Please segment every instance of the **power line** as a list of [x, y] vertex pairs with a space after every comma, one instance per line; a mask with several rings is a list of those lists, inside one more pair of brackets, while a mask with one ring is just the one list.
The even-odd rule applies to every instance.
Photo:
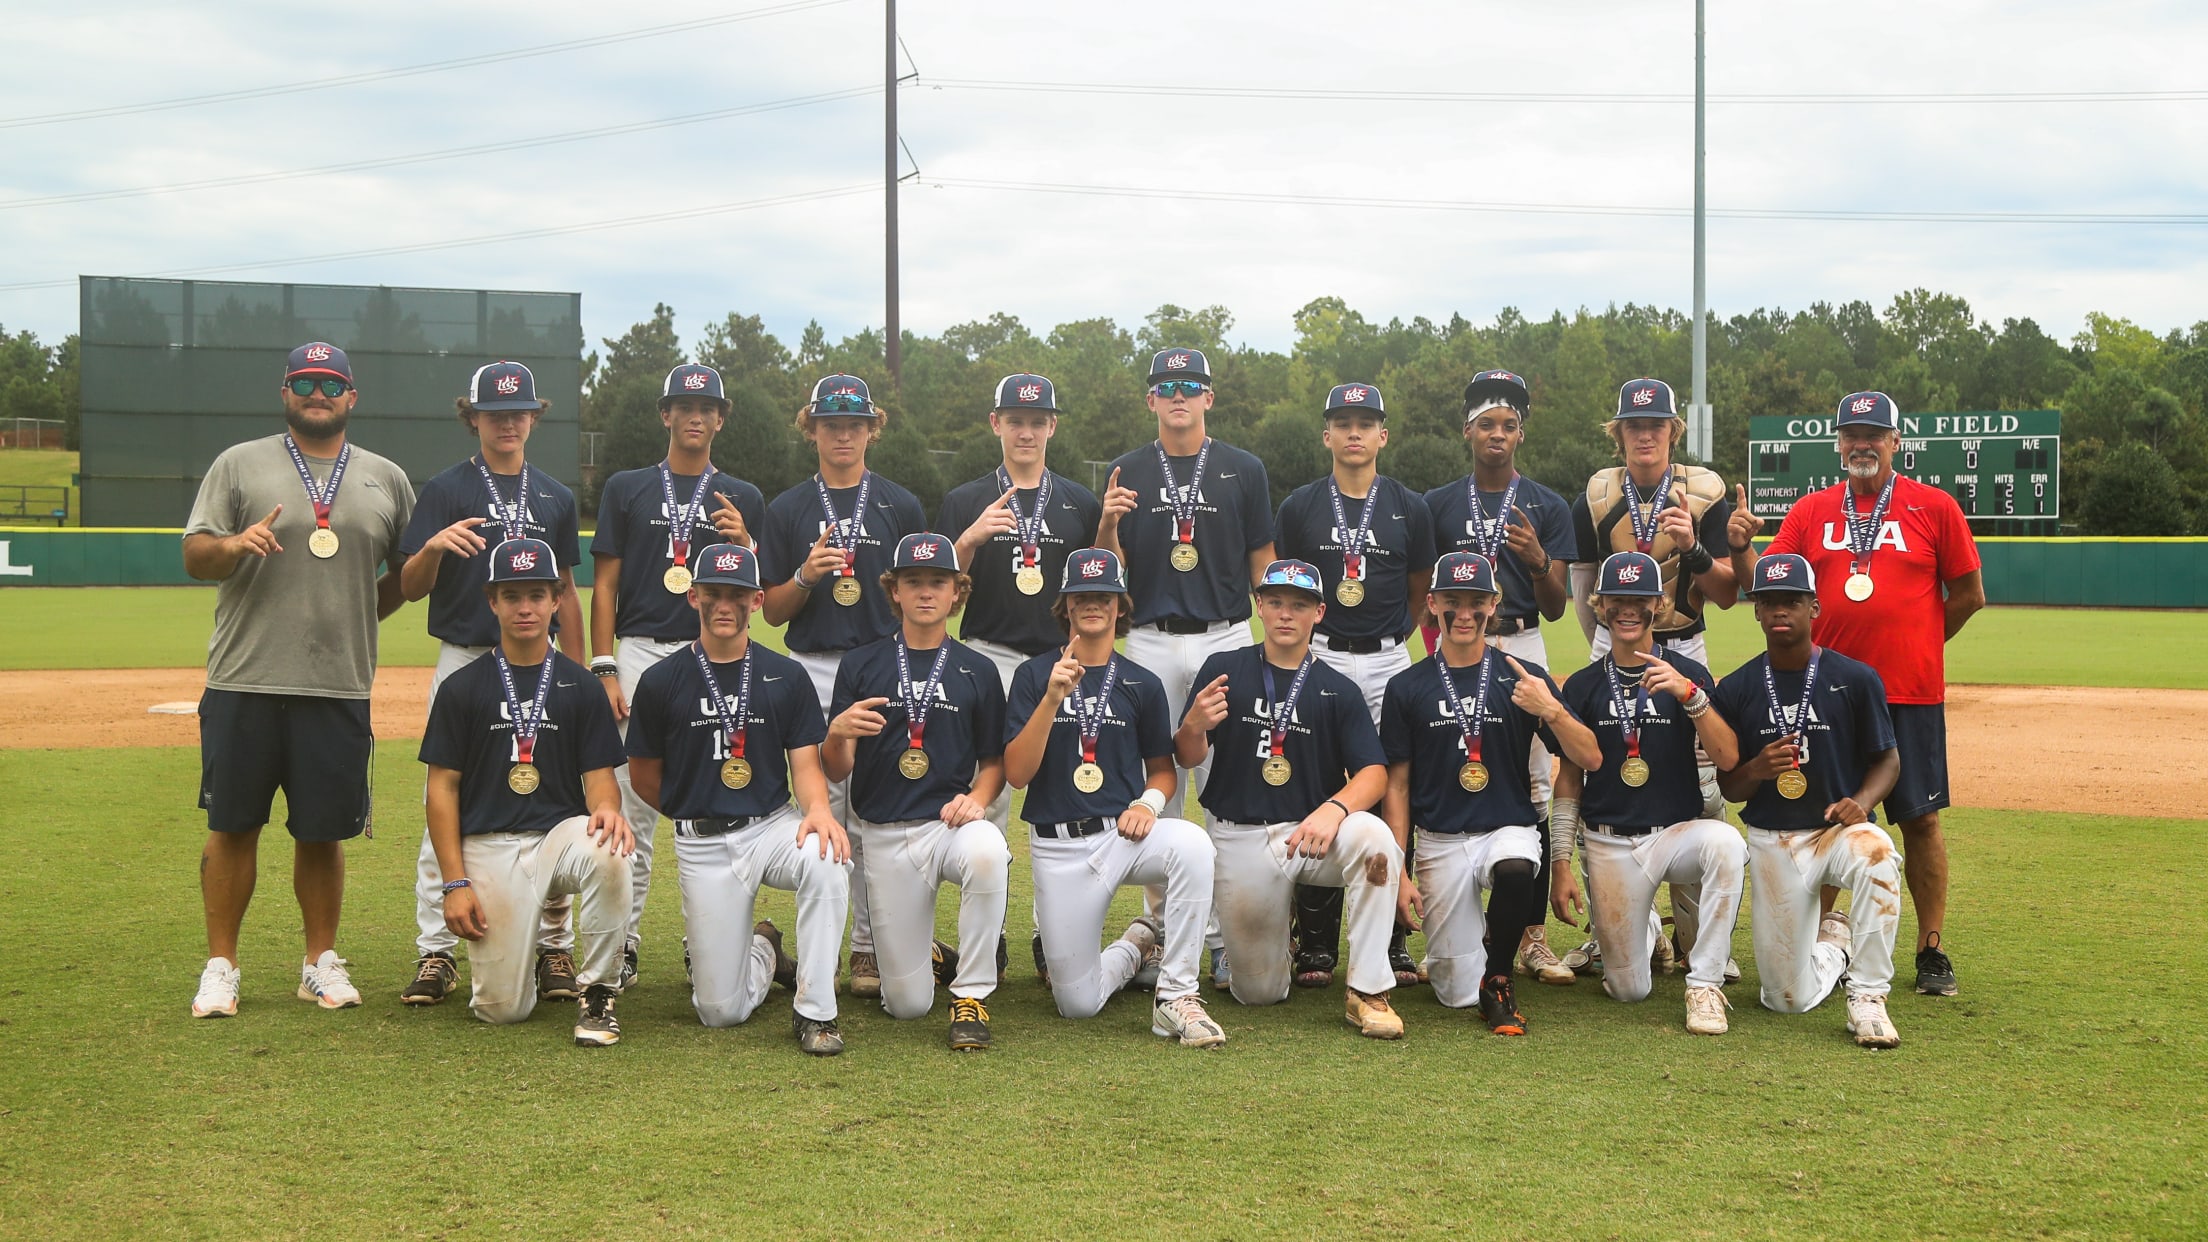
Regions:
[[0, 130], [113, 117], [329, 89], [492, 64], [664, 36], [842, 4], [849, 0], [796, 0], [786, 3], [687, 21], [480, 55], [269, 86], [66, 112], [0, 118]]
[[[336, 253], [175, 269], [139, 274], [151, 277], [192, 277], [247, 270], [418, 253], [663, 223], [770, 207], [879, 192], [879, 185], [869, 183], [647, 214], [480, 236], [391, 246]], [[0, 292], [69, 287], [77, 283], [75, 278], [0, 284]]]
[[456, 147], [301, 169], [291, 169], [153, 186], [123, 188], [0, 201], [0, 211], [240, 186], [396, 167], [533, 148], [681, 126], [878, 94], [881, 88], [872, 84], [843, 90], [597, 128], [538, 136], [497, 144]]
[[[1569, 215], [1677, 218], [1691, 216], [1692, 208], [1633, 204], [1626, 205], [1492, 202], [1212, 190], [1174, 190], [1145, 187], [999, 181], [929, 176], [922, 183], [943, 188], [1197, 201], [1401, 210], [1431, 210], [1502, 214]], [[2139, 225], [2208, 226], [2208, 214], [2165, 213], [1849, 211], [1823, 209], [1713, 208], [1706, 214], [1716, 218], [1866, 222]]]
[[[1671, 93], [1384, 90], [1021, 81], [954, 79], [928, 79], [922, 84], [936, 89], [953, 90], [1207, 98], [1231, 98], [1393, 102], [1605, 104], [1692, 104], [1693, 93]], [[1712, 104], [1967, 104], [2189, 102], [2208, 101], [2208, 90], [2135, 91], [1896, 93], [1755, 93], [1707, 95]]]

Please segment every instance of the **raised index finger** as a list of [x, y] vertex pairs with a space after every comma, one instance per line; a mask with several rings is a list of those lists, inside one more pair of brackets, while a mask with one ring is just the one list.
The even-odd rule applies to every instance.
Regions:
[[1512, 511], [1520, 520], [1520, 524], [1526, 526], [1530, 527], [1532, 523], [1530, 518], [1521, 507], [1513, 504]]
[[1526, 677], [1530, 678], [1523, 666], [1512, 656], [1506, 655], [1506, 661], [1512, 669], [1522, 677]]
[[279, 503], [257, 524], [263, 526], [271, 526], [283, 510], [283, 505]]
[[1108, 489], [1114, 488], [1118, 488], [1122, 468], [1115, 467], [1108, 481]]

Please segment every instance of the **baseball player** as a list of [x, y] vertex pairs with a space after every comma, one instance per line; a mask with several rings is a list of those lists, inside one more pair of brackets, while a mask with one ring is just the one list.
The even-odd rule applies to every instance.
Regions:
[[199, 875], [210, 951], [191, 1009], [195, 1017], [233, 1016], [239, 999], [237, 936], [253, 890], [259, 840], [277, 788], [285, 791], [306, 950], [297, 995], [331, 1009], [357, 1005], [361, 998], [335, 948], [344, 884], [343, 842], [366, 831], [370, 817], [370, 693], [376, 661], [377, 622], [402, 606], [400, 542], [415, 499], [400, 467], [347, 441], [347, 422], [359, 396], [344, 352], [324, 341], [291, 350], [280, 391], [287, 432], [236, 444], [218, 456], [201, 483], [181, 542], [184, 567], [193, 579], [219, 583], [200, 720], [202, 767], [198, 804], [208, 815]]
[[[1819, 610], [1814, 572], [1805, 557], [1779, 553], [1754, 565], [1748, 591], [1768, 649], [1721, 681], [1712, 698], [1739, 736], [1741, 763], [1720, 776], [1727, 798], [1741, 802], [1756, 907], [1752, 935], [1764, 1006], [1782, 1013], [1808, 1012], [1846, 978], [1846, 1028], [1860, 1047], [1891, 1048], [1900, 1042], [1886, 1008], [1900, 908], [1898, 867], [1893, 842], [1871, 819], [1868, 809], [1887, 797], [1901, 769], [1882, 682], [1872, 668], [1812, 642], [1813, 621]], [[1828, 884], [1850, 889], [1852, 915], [1820, 910], [1820, 888]]]
[[1515, 1002], [1510, 965], [1527, 927], [1542, 920], [1540, 808], [1532, 801], [1530, 757], [1536, 735], [1588, 766], [1598, 766], [1600, 752], [1589, 729], [1565, 709], [1545, 669], [1504, 653], [1488, 636], [1503, 595], [1492, 563], [1478, 552], [1445, 553], [1432, 568], [1429, 608], [1441, 625], [1437, 654], [1392, 678], [1385, 690], [1381, 735], [1388, 771], [1384, 816], [1399, 843], [1420, 832], [1414, 878], [1401, 881], [1398, 903], [1406, 920], [1424, 924], [1430, 980], [1441, 1004], [1462, 1008], [1477, 1003], [1490, 1030], [1499, 1035], [1523, 1035], [1527, 1025]]
[[[1500, 651], [1538, 668], [1550, 663], [1539, 623], [1561, 619], [1569, 602], [1566, 567], [1576, 554], [1569, 505], [1559, 494], [1518, 472], [1515, 459], [1530, 415], [1530, 390], [1524, 378], [1503, 369], [1476, 373], [1463, 391], [1464, 433], [1474, 464], [1470, 474], [1425, 493], [1439, 552], [1471, 551], [1491, 563], [1501, 598], [1489, 622], [1488, 640]], [[1577, 978], [1545, 941], [1545, 909], [1527, 929], [1517, 962], [1526, 974], [1548, 984], [1569, 985]], [[1538, 734], [1530, 741], [1530, 802], [1545, 823], [1552, 787], [1554, 758]], [[1428, 629], [1428, 650], [1438, 650], [1439, 631]], [[1546, 889], [1548, 864], [1543, 850], [1539, 885]]]
[[[764, 500], [756, 486], [714, 467], [709, 454], [731, 406], [717, 371], [699, 364], [683, 364], [667, 373], [659, 403], [660, 418], [669, 434], [666, 456], [654, 466], [612, 474], [602, 489], [592, 551], [595, 575], [591, 605], [591, 663], [624, 730], [637, 686], [646, 670], [688, 646], [698, 623], [686, 600], [696, 549], [719, 540], [752, 545], [765, 520]], [[623, 812], [635, 833], [634, 888], [620, 986], [626, 988], [637, 979], [641, 921], [653, 863], [657, 816], [623, 765]]]
[[[839, 669], [823, 758], [829, 780], [851, 780], [852, 836], [858, 839], [878, 940], [882, 1003], [893, 1018], [916, 1018], [931, 1010], [937, 974], [950, 974], [950, 1047], [956, 1051], [986, 1050], [992, 1043], [985, 1001], [999, 984], [1010, 858], [1003, 831], [984, 815], [1003, 784], [1004, 695], [992, 662], [948, 635], [947, 624], [973, 589], [948, 536], [923, 532], [903, 537], [880, 587], [900, 631], [847, 653]], [[959, 948], [943, 945], [933, 937], [937, 891], [944, 882], [958, 885]]]
[[[769, 625], [786, 625], [787, 648], [809, 674], [824, 716], [830, 711], [837, 669], [846, 651], [888, 637], [898, 625], [878, 585], [902, 536], [926, 529], [926, 517], [917, 499], [907, 489], [866, 468], [867, 452], [886, 424], [887, 413], [871, 403], [868, 387], [860, 377], [836, 373], [818, 381], [795, 423], [817, 453], [817, 474], [778, 495], [769, 507], [769, 531], [760, 546], [761, 565], [768, 587], [761, 613]], [[872, 937], [860, 841], [853, 838], [849, 988], [855, 997], [879, 997], [882, 989]], [[848, 783], [830, 782], [832, 814], [839, 823], [848, 822]]]
[[[1682, 942], [1689, 944], [1685, 1024], [1690, 1033], [1716, 1035], [1728, 1030], [1722, 986], [1741, 892], [1744, 851], [1741, 835], [1727, 823], [1704, 816], [1695, 759], [1698, 744], [1722, 770], [1737, 763], [1737, 740], [1722, 715], [1710, 710], [1711, 675], [1698, 661], [1675, 653], [1657, 659], [1653, 641], [1670, 605], [1656, 560], [1643, 552], [1614, 553], [1601, 564], [1594, 608], [1614, 647], [1564, 683], [1563, 704], [1574, 716], [1590, 724], [1600, 745], [1601, 765], [1581, 765], [1568, 754], [1560, 766], [1550, 825], [1551, 902], [1559, 918], [1575, 922], [1590, 913], [1607, 993], [1620, 1001], [1640, 1001], [1650, 993], [1651, 958], [1659, 933], [1652, 920], [1657, 885], [1671, 883]], [[1575, 837], [1580, 838], [1586, 882], [1585, 896], [1568, 865]]]
[[534, 964], [541, 910], [554, 893], [575, 897], [579, 998], [573, 1039], [580, 1046], [608, 1046], [621, 1037], [614, 1006], [631, 898], [632, 831], [623, 817], [615, 771], [623, 761], [622, 743], [609, 704], [582, 663], [552, 650], [549, 632], [564, 582], [552, 545], [525, 536], [502, 541], [490, 550], [485, 595], [501, 629], [494, 652], [455, 671], [438, 690], [418, 756], [428, 768], [427, 823], [438, 867], [443, 917], [453, 934], [470, 942], [471, 1012], [488, 1023], [524, 1021], [541, 997]]
[[[1318, 565], [1331, 601], [1318, 620], [1316, 657], [1349, 678], [1359, 690], [1376, 729], [1386, 682], [1411, 663], [1407, 641], [1423, 608], [1426, 581], [1435, 553], [1431, 517], [1418, 495], [1393, 478], [1377, 474], [1377, 457], [1388, 437], [1383, 394], [1369, 383], [1335, 385], [1322, 412], [1322, 440], [1335, 462], [1331, 475], [1295, 490], [1280, 506], [1274, 522], [1278, 555]], [[1298, 985], [1313, 987], [1329, 985], [1337, 958], [1345, 889], [1326, 885], [1302, 885], [1296, 890], [1295, 971]], [[1417, 968], [1403, 943], [1403, 927], [1391, 932], [1389, 956], [1400, 986], [1418, 983]]]
[[[536, 397], [532, 373], [520, 363], [498, 361], [475, 370], [467, 394], [455, 400], [460, 422], [478, 442], [478, 452], [430, 479], [421, 490], [399, 548], [408, 557], [400, 582], [407, 601], [429, 598], [428, 632], [441, 642], [430, 688], [431, 702], [448, 676], [487, 653], [499, 640], [499, 626], [484, 592], [492, 543], [534, 537], [551, 545], [560, 578], [555, 603], [555, 640], [564, 654], [580, 663], [586, 659], [585, 632], [571, 568], [579, 556], [577, 505], [569, 488], [548, 474], [531, 469], [523, 456], [526, 443], [548, 403]], [[455, 938], [443, 915], [439, 862], [425, 827], [417, 862], [416, 904], [418, 961], [400, 999], [408, 1005], [435, 1005], [456, 986]], [[568, 898], [560, 894], [546, 903], [536, 962], [537, 994], [544, 1000], [573, 1000], [580, 995], [567, 925]]]
[[[1101, 512], [1100, 502], [1085, 486], [1046, 468], [1046, 450], [1059, 425], [1054, 385], [1044, 376], [1021, 373], [1005, 376], [996, 387], [989, 425], [1002, 445], [1002, 460], [995, 470], [947, 492], [940, 507], [935, 529], [955, 536], [958, 561], [974, 585], [961, 617], [959, 641], [996, 664], [1005, 692], [1018, 665], [1043, 652], [1061, 650], [1063, 636], [1051, 612], [1068, 553], [1094, 543]], [[1008, 824], [1011, 787], [1005, 786], [989, 808], [989, 823]]]
[[[1887, 394], [1863, 391], [1841, 400], [1836, 419], [1837, 444], [1848, 478], [1794, 504], [1764, 554], [1787, 553], [1807, 556], [1819, 580], [1821, 610], [1812, 627], [1816, 643], [1871, 665], [1884, 682], [1901, 760], [1901, 773], [1883, 803], [1887, 815], [1902, 831], [1905, 876], [1917, 916], [1916, 991], [1928, 995], [1953, 995], [1958, 991], [1953, 966], [1942, 944], [1949, 867], [1938, 813], [1951, 802], [1946, 767], [1944, 646], [1985, 603], [1979, 556], [1961, 507], [1947, 492], [1895, 474], [1892, 459], [1900, 444], [1898, 410]], [[1753, 537], [1763, 522], [1751, 514], [1732, 535], [1736, 565], [1753, 559]]]
[[[1269, 484], [1265, 466], [1256, 456], [1207, 436], [1204, 421], [1215, 400], [1208, 360], [1201, 350], [1159, 350], [1151, 361], [1147, 405], [1157, 419], [1158, 438], [1112, 462], [1096, 543], [1122, 557], [1133, 574], [1132, 627], [1127, 638], [1127, 656], [1162, 680], [1173, 720], [1185, 712], [1197, 669], [1209, 655], [1249, 645], [1250, 586], [1275, 557]], [[1191, 773], [1181, 772], [1167, 800], [1176, 816], [1184, 812]], [[1222, 946], [1212, 949], [1214, 986], [1228, 987], [1228, 961]], [[1147, 895], [1154, 912], [1157, 893]]]
[[[827, 729], [803, 667], [749, 638], [749, 624], [761, 601], [758, 558], [743, 544], [714, 544], [700, 552], [686, 600], [698, 617], [699, 637], [640, 678], [626, 743], [633, 783], [641, 795], [673, 820], [695, 1012], [706, 1027], [727, 1027], [749, 1020], [775, 982], [794, 989], [793, 1030], [801, 1051], [832, 1057], [843, 1050], [833, 975], [849, 901], [850, 850], [844, 829], [831, 814], [820, 748]], [[792, 960], [774, 923], [752, 920], [759, 885], [795, 893], [797, 956]]]
[[1213, 760], [1200, 796], [1216, 855], [1213, 903], [1234, 969], [1230, 991], [1242, 1004], [1274, 1004], [1286, 998], [1292, 980], [1288, 936], [1294, 885], [1322, 885], [1347, 891], [1351, 955], [1345, 1017], [1367, 1038], [1398, 1039], [1405, 1029], [1388, 996], [1396, 981], [1385, 950], [1394, 925], [1394, 892], [1403, 865], [1400, 845], [1371, 809], [1385, 791], [1386, 771], [1377, 734], [1356, 681], [1314, 656], [1311, 634], [1327, 612], [1321, 570], [1309, 562], [1283, 558], [1268, 566], [1255, 589], [1263, 641], [1236, 651], [1209, 656], [1199, 671], [1197, 692], [1174, 738], [1178, 763], [1190, 769]]
[[[1036, 655], [1016, 673], [1006, 715], [1005, 774], [1012, 785], [1028, 790], [1022, 809], [1031, 829], [1029, 849], [1045, 970], [1061, 1015], [1091, 1017], [1155, 954], [1160, 966], [1151, 1029], [1188, 1047], [1217, 1047], [1227, 1038], [1196, 994], [1198, 962], [1214, 888], [1213, 847], [1201, 828], [1185, 819], [1160, 815], [1175, 781], [1173, 732], [1166, 690], [1157, 675], [1114, 651], [1115, 639], [1129, 632], [1128, 585], [1117, 554], [1093, 547], [1069, 555], [1055, 610], [1070, 640], [1064, 651]], [[1113, 894], [1124, 884], [1157, 885], [1166, 890], [1159, 914], [1143, 914], [1101, 952], [1097, 948]]]

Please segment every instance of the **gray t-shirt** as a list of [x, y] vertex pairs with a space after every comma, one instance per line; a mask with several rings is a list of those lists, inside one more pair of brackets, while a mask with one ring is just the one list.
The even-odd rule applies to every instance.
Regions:
[[[265, 558], [247, 555], [218, 587], [206, 682], [210, 689], [348, 699], [369, 699], [377, 655], [377, 583], [383, 565], [395, 554], [414, 505], [414, 492], [404, 472], [391, 461], [354, 445], [331, 512], [330, 523], [340, 542], [336, 556], [322, 561], [307, 549], [315, 524], [312, 503], [279, 434], [231, 446], [214, 461], [200, 487], [184, 534], [236, 535], [281, 504], [285, 507], [272, 529], [283, 550]], [[336, 458], [305, 457], [318, 485], [325, 485]]]

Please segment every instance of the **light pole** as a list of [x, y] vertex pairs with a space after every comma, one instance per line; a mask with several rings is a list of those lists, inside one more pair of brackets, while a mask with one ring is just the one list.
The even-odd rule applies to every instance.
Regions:
[[898, 200], [897, 52], [896, 0], [885, 0], [885, 124], [884, 141], [885, 163], [885, 335], [886, 361], [893, 392], [901, 386], [901, 329], [899, 307]]
[[1691, 337], [1691, 399], [1688, 409], [1688, 450], [1707, 465], [1714, 450], [1713, 417], [1707, 391], [1705, 122], [1705, 45], [1704, 0], [1696, 0], [1695, 20], [1694, 206], [1693, 211], [1693, 318]]

